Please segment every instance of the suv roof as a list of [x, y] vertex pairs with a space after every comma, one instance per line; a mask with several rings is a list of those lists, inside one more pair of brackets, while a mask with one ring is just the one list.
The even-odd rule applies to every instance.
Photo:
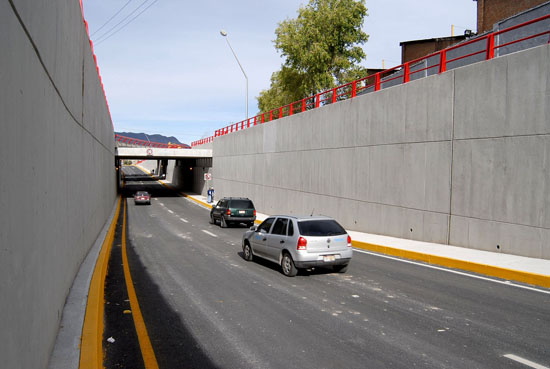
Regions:
[[249, 200], [249, 198], [243, 197], [226, 197], [222, 198], [222, 200]]

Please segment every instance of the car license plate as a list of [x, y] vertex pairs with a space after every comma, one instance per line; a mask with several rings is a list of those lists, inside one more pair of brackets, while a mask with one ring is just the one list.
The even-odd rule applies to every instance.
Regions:
[[239, 211], [239, 214], [245, 214], [245, 212], [246, 211], [243, 210]]
[[328, 256], [324, 256], [323, 259], [324, 262], [328, 262], [333, 261], [335, 260], [335, 256], [333, 255], [326, 255]]

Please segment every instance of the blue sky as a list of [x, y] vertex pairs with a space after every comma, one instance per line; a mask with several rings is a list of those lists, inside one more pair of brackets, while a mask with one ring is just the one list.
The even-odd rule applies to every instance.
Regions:
[[[214, 130], [245, 118], [245, 79], [226, 42], [219, 32], [223, 28], [248, 77], [249, 83], [249, 116], [255, 115], [258, 111], [256, 98], [261, 90], [269, 88], [271, 74], [279, 68], [283, 60], [274, 48], [275, 30], [279, 22], [289, 18], [295, 18], [300, 5], [308, 4], [305, 0], [272, 0], [262, 1], [244, 0], [222, 1], [208, 0], [194, 1], [172, 0], [98, 0], [83, 0], [84, 12], [89, 28], [111, 112], [115, 130], [174, 136], [185, 144], [213, 134]], [[401, 54], [400, 41], [451, 36], [451, 25], [455, 25], [455, 34], [462, 34], [466, 28], [476, 30], [476, 2], [472, 0], [365, 0], [369, 16], [365, 19], [363, 29], [371, 37], [363, 46], [368, 58], [361, 64], [370, 68], [382, 68], [383, 59], [386, 68], [400, 64]], [[147, 10], [117, 33], [101, 42], [101, 36], [143, 3], [142, 7], [131, 16], [121, 26], [148, 6]], [[123, 11], [102, 29], [95, 32], [125, 4]]]

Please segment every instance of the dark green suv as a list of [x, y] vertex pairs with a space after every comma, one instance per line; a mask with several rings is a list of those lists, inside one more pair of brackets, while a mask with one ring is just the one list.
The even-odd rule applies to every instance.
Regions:
[[222, 228], [225, 228], [229, 225], [234, 224], [245, 223], [249, 227], [253, 225], [256, 218], [256, 211], [253, 203], [249, 198], [233, 197], [227, 197], [220, 200], [217, 204], [212, 207], [210, 214], [210, 223], [214, 224], [219, 221]]

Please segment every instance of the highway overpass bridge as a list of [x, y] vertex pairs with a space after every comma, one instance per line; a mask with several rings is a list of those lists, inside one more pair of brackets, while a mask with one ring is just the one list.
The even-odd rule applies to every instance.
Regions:
[[121, 159], [160, 160], [194, 159], [204, 158], [202, 159], [212, 158], [212, 149], [190, 149], [168, 148], [134, 147], [118, 147], [115, 151], [115, 159]]

